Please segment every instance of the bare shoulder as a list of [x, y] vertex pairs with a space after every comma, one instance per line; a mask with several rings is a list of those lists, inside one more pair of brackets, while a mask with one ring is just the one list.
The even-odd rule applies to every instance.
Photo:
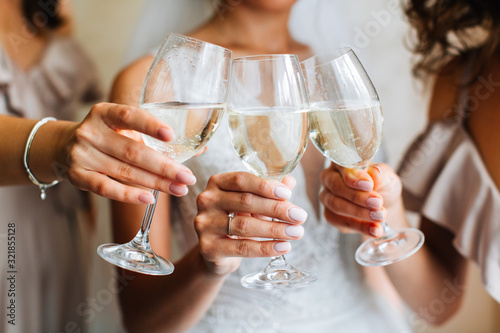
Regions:
[[485, 164], [498, 189], [500, 189], [500, 131], [498, 130], [500, 127], [500, 63], [490, 64], [479, 78], [475, 85], [471, 87], [468, 100], [469, 109], [469, 113], [467, 121], [470, 133], [474, 140]]
[[460, 87], [460, 80], [464, 67], [449, 63], [453, 70], [446, 68], [435, 78], [429, 108], [428, 118], [430, 122], [438, 122], [454, 116], [460, 102], [467, 111], [465, 120], [470, 134], [490, 175], [500, 190], [500, 145], [497, 145], [500, 141], [500, 105], [500, 63], [493, 61], [485, 65], [483, 72], [472, 86], [468, 90], [467, 96], [463, 101], [459, 101]]
[[[460, 79], [462, 70], [462, 67], [458, 67], [454, 64], [448, 64], [434, 79], [429, 107], [428, 110], [428, 120], [431, 122], [438, 122], [454, 116], [458, 100]], [[450, 70], [453, 65], [454, 69]]]
[[149, 55], [139, 59], [122, 69], [116, 76], [111, 89], [110, 98], [110, 102], [130, 105], [137, 106], [139, 101], [142, 85], [149, 69], [154, 59], [153, 55]]

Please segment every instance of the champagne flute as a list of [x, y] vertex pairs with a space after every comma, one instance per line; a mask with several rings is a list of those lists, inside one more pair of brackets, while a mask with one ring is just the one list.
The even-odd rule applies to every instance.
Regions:
[[[302, 157], [307, 145], [309, 129], [307, 112], [308, 102], [299, 61], [295, 55], [264, 55], [238, 58], [233, 61], [233, 69], [228, 104], [228, 119], [232, 144], [243, 163], [253, 174], [261, 177], [280, 181], [293, 170]], [[277, 289], [301, 287], [318, 279], [315, 274], [298, 270], [288, 264], [284, 256], [272, 257], [268, 265], [262, 271], [244, 276], [241, 280], [243, 287], [258, 289]]]
[[[378, 95], [368, 75], [352, 49], [348, 48], [341, 48], [330, 54], [311, 57], [301, 63], [303, 69], [310, 102], [310, 111], [311, 130], [310, 137], [314, 144], [325, 157], [337, 164], [347, 168], [366, 169], [381, 143], [383, 120], [383, 116]], [[366, 266], [381, 266], [390, 264], [406, 258], [416, 252], [422, 245], [424, 241], [424, 234], [416, 228], [408, 228], [396, 231], [392, 229], [383, 221], [383, 235], [379, 238], [372, 238], [359, 245], [355, 255], [356, 261], [360, 264]]]
[[[232, 54], [230, 50], [199, 40], [178, 34], [170, 33], [165, 39], [152, 64], [144, 83], [140, 99], [140, 107], [146, 110], [172, 127], [176, 137], [173, 142], [165, 142], [143, 135], [145, 144], [178, 162], [182, 163], [201, 151], [216, 130], [225, 112], [227, 103], [227, 92]], [[98, 247], [98, 255], [113, 264], [126, 269], [150, 275], [167, 275], [173, 273], [174, 267], [170, 261], [155, 254], [149, 243], [149, 231], [159, 192], [153, 189], [155, 203], [148, 205], [140, 229], [135, 238], [125, 244], [105, 244]]]

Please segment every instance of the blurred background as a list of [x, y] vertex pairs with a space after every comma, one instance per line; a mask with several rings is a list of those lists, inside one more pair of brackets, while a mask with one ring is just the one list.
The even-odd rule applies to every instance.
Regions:
[[[395, 168], [407, 146], [425, 125], [426, 108], [428, 98], [425, 87], [413, 80], [410, 75], [411, 57], [405, 46], [409, 34], [398, 0], [298, 0], [290, 21], [291, 31], [299, 41], [309, 45], [318, 52], [333, 48], [348, 46], [353, 48], [367, 69], [380, 95], [385, 120], [384, 129], [384, 151], [387, 163]], [[72, 0], [74, 13], [76, 37], [95, 62], [100, 72], [103, 88], [107, 94], [115, 76], [126, 64], [159, 44], [166, 33], [170, 31], [186, 33], [210, 14], [214, 7], [210, 0], [199, 0], [189, 1], [190, 5], [178, 8], [182, 0]], [[466, 302], [457, 316], [443, 327], [431, 328], [418, 321], [414, 331], [422, 333], [481, 333], [500, 332], [500, 308], [482, 288], [477, 269], [471, 266], [466, 294]], [[115, 323], [119, 314], [116, 298], [95, 309], [95, 316], [92, 320], [92, 332], [119, 332], [123, 329]], [[92, 294], [96, 297], [108, 290], [110, 282], [114, 279], [113, 268], [95, 255], [93, 270], [107, 273], [92, 281]], [[99, 207], [98, 236], [94, 241], [96, 246], [110, 240], [109, 207], [107, 201], [96, 198]], [[232, 0], [232, 4], [237, 5], [239, 0]], [[89, 109], [84, 109], [81, 116]]]

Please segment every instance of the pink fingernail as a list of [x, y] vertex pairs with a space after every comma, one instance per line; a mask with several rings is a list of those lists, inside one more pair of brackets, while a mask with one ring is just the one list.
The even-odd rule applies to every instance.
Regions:
[[284, 199], [288, 199], [291, 197], [292, 193], [288, 187], [282, 186], [276, 186], [274, 189], [274, 194], [277, 198]]
[[193, 174], [186, 171], [179, 171], [176, 175], [176, 181], [180, 183], [188, 185], [192, 185], [196, 183], [196, 178]]
[[380, 228], [376, 227], [370, 227], [369, 229], [369, 233], [374, 237], [380, 237], [382, 234], [382, 230]]
[[382, 206], [382, 201], [380, 198], [372, 197], [371, 197], [366, 200], [366, 205], [371, 208], [376, 209], [380, 209]]
[[175, 139], [175, 135], [173, 131], [172, 130], [168, 128], [163, 127], [158, 130], [158, 136], [161, 140], [166, 141], [172, 141]]
[[175, 195], [180, 196], [186, 195], [188, 192], [188, 190], [186, 186], [181, 184], [172, 183], [169, 187], [170, 192]]
[[373, 189], [373, 185], [372, 183], [368, 181], [360, 180], [357, 184], [358, 189], [365, 191], [372, 191]]
[[307, 218], [308, 215], [306, 211], [300, 208], [296, 207], [293, 207], [288, 210], [288, 216], [292, 219], [299, 222], [305, 222]]
[[385, 211], [384, 210], [381, 210], [377, 211], [370, 211], [370, 213], [369, 214], [371, 219], [376, 220], [384, 220], [385, 215]]
[[285, 228], [285, 234], [291, 237], [302, 237], [304, 234], [304, 229], [302, 226], [296, 225], [290, 225]]
[[145, 204], [153, 204], [155, 200], [154, 201], [154, 196], [151, 194], [140, 194], [138, 198], [140, 202], [144, 203]]
[[273, 247], [276, 252], [282, 252], [289, 251], [291, 248], [291, 244], [288, 242], [278, 242], [280, 243], [275, 243]]

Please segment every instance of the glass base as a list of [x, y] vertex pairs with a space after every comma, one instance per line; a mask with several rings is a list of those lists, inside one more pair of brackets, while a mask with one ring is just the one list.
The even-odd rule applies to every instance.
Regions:
[[278, 268], [270, 269], [269, 266], [264, 270], [259, 272], [246, 275], [241, 279], [241, 283], [244, 287], [254, 289], [279, 289], [298, 288], [303, 287], [317, 280], [317, 275], [313, 273], [309, 272], [300, 271], [287, 264], [285, 268]]
[[130, 242], [126, 244], [103, 244], [98, 247], [97, 252], [102, 258], [109, 262], [122, 268], [140, 273], [151, 275], [170, 275], [174, 270], [174, 265], [169, 261], [157, 255], [151, 250], [140, 249]]
[[383, 236], [380, 238], [373, 238], [366, 241], [359, 246], [356, 252], [355, 257], [356, 261], [361, 265], [366, 266], [385, 266], [402, 260], [412, 255], [420, 249], [424, 242], [424, 235], [420, 230], [413, 228], [409, 228], [401, 230], [396, 230], [394, 234], [390, 236]]

